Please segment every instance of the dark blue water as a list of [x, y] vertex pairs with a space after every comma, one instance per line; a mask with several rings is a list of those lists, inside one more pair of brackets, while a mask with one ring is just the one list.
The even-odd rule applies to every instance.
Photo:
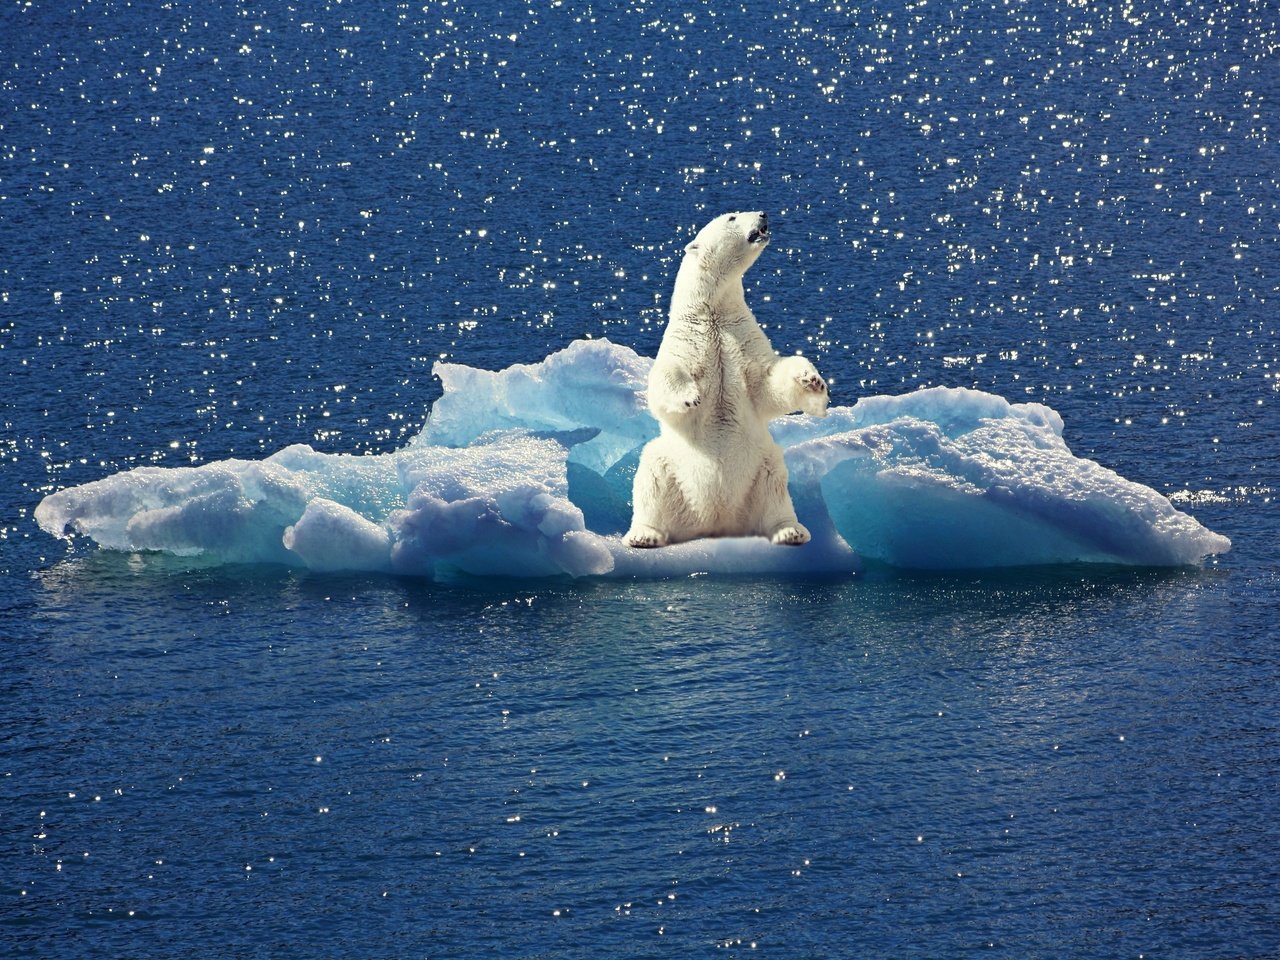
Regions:
[[[1280, 15], [1268, 4], [795, 3], [781, 7], [547, 4], [136, 4], [9, 4], [0, 14], [0, 946], [4, 956], [747, 956], [1269, 957], [1280, 953], [1279, 711], [1277, 519], [1280, 259]], [[196, 560], [105, 553], [48, 538], [31, 519], [45, 493], [130, 468], [263, 456], [297, 441], [331, 452], [389, 451], [416, 433], [439, 388], [429, 369], [440, 358], [493, 368], [538, 359], [578, 337], [603, 336], [654, 353], [679, 252], [695, 226], [724, 209], [769, 209], [775, 242], [750, 276], [748, 296], [779, 350], [814, 356], [840, 403], [937, 384], [975, 387], [1057, 408], [1073, 449], [1161, 491], [1235, 545], [1204, 568], [1161, 571], [1080, 567], [986, 575], [783, 581], [698, 578], [653, 582], [429, 582], [200, 565]]]

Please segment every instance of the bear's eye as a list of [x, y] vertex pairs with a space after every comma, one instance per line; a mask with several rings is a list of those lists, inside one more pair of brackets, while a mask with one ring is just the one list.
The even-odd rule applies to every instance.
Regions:
[[728, 222], [733, 222], [736, 220], [736, 216], [731, 216], [728, 218]]

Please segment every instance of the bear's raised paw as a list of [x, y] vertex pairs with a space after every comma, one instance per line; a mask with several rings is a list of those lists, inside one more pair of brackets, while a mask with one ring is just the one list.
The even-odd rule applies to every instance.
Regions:
[[796, 378], [803, 389], [808, 392], [818, 394], [827, 394], [827, 385], [820, 375], [815, 371], [811, 371]]
[[797, 404], [802, 411], [812, 416], [823, 417], [827, 416], [827, 406], [829, 402], [828, 387], [823, 379], [811, 365], [808, 370], [796, 376], [796, 383], [799, 388], [799, 395], [797, 399]]

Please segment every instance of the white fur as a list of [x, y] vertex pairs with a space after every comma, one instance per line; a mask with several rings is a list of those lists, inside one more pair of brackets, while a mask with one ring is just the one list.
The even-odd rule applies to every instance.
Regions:
[[787, 472], [780, 449], [766, 427], [773, 418], [798, 411], [825, 417], [828, 400], [827, 386], [810, 361], [798, 356], [779, 358], [744, 300], [743, 276], [768, 243], [767, 217], [759, 212], [723, 214], [707, 225], [687, 247], [676, 279], [668, 325], [648, 382], [648, 404], [662, 432], [644, 448], [634, 481], [632, 526], [625, 539], [632, 547], [657, 547], [703, 537], [766, 536], [775, 543], [799, 545], [811, 539], [808, 530], [798, 522], [787, 488]]

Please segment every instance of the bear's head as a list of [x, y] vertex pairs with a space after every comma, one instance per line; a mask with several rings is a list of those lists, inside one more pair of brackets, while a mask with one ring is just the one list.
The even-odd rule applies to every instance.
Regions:
[[708, 223], [685, 248], [686, 259], [695, 258], [701, 270], [719, 276], [741, 276], [755, 261], [769, 241], [768, 215], [763, 212], [736, 212], [723, 214]]

